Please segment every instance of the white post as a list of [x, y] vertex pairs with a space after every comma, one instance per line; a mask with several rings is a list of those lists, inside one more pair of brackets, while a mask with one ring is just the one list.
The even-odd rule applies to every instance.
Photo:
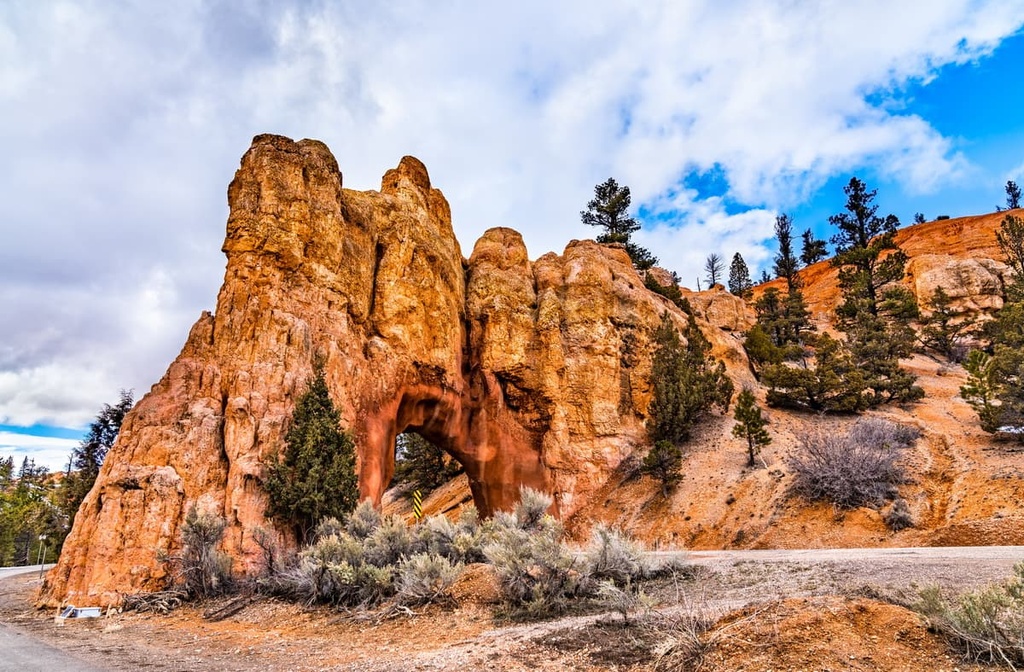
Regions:
[[39, 549], [38, 559], [40, 566], [40, 576], [39, 574], [40, 581], [43, 577], [44, 569], [44, 565], [43, 560], [45, 559], [44, 554], [45, 542], [47, 538], [46, 534], [39, 535], [39, 540], [40, 544]]

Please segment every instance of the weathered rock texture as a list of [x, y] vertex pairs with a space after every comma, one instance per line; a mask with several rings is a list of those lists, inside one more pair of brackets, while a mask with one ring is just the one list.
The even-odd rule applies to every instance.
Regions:
[[[909, 257], [904, 282], [914, 293], [919, 303], [926, 312], [936, 288], [940, 285], [952, 299], [954, 307], [974, 311], [984, 316], [1002, 307], [1004, 288], [1011, 270], [1002, 260], [1003, 256], [994, 237], [1006, 212], [934, 221], [901, 229], [897, 232], [896, 242]], [[803, 269], [799, 272], [808, 306], [814, 316], [821, 321], [831, 320], [835, 308], [841, 301], [837, 270], [826, 260]], [[754, 289], [757, 296], [765, 288], [773, 286], [783, 288], [783, 281], [776, 280]]]
[[[652, 332], [666, 310], [682, 325], [684, 316], [666, 300], [646, 290], [624, 251], [586, 241], [571, 241], [562, 256], [550, 253], [531, 263], [520, 234], [508, 229], [490, 229], [477, 243], [467, 263], [451, 229], [449, 205], [418, 160], [408, 157], [384, 176], [380, 193], [344, 190], [337, 163], [325, 144], [259, 135], [245, 156], [228, 192], [230, 209], [224, 248], [228, 262], [215, 313], [202, 315], [170, 369], [128, 416], [96, 484], [81, 508], [57, 568], [47, 578], [46, 593], [52, 601], [111, 604], [125, 593], [158, 588], [166, 575], [157, 555], [177, 551], [180, 525], [190, 507], [224, 516], [229, 525], [223, 546], [243, 571], [259, 558], [252, 534], [266, 522], [262, 483], [264, 459], [280, 449], [296, 396], [302, 392], [316, 357], [322, 357], [331, 393], [357, 443], [361, 495], [378, 502], [393, 475], [395, 434], [415, 429], [463, 463], [476, 502], [485, 514], [514, 504], [521, 483], [554, 493], [557, 511], [569, 515], [643, 439]], [[736, 329], [738, 307], [723, 295], [707, 309]], [[727, 350], [722, 332], [708, 325], [709, 338]]]

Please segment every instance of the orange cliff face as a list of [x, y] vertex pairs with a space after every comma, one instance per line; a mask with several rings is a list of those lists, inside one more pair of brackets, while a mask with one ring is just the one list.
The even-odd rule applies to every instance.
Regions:
[[[531, 263], [520, 235], [509, 229], [487, 230], [466, 262], [453, 234], [448, 203], [418, 160], [408, 156], [384, 176], [380, 192], [345, 190], [335, 158], [323, 143], [266, 135], [255, 138], [228, 190], [230, 209], [224, 246], [227, 267], [214, 314], [203, 313], [168, 371], [126, 418], [95, 485], [79, 511], [57, 567], [46, 577], [45, 601], [114, 605], [124, 594], [161, 588], [167, 576], [160, 556], [179, 550], [181, 524], [191, 508], [225, 517], [229, 525], [222, 544], [240, 572], [252, 569], [260, 556], [252, 537], [259, 528], [270, 529], [262, 483], [265, 459], [280, 449], [296, 397], [302, 393], [316, 357], [322, 357], [332, 397], [357, 442], [360, 495], [378, 503], [394, 472], [394, 439], [403, 430], [417, 430], [463, 463], [476, 504], [485, 514], [514, 505], [521, 484], [552, 492], [558, 514], [568, 515], [581, 506], [634, 448], [644, 444], [652, 333], [666, 311], [682, 326], [686, 317], [670, 302], [646, 290], [624, 251], [587, 241], [572, 241], [561, 256], [550, 253]], [[742, 301], [726, 295], [717, 298], [715, 311], [733, 319], [744, 311]], [[708, 324], [705, 330], [718, 350], [730, 350], [732, 337]], [[747, 365], [741, 354], [730, 363], [741, 376]]]
[[[903, 282], [912, 290], [923, 309], [927, 310], [937, 287], [941, 286], [952, 299], [955, 307], [983, 314], [990, 313], [1002, 307], [1004, 286], [1011, 269], [1005, 264], [995, 236], [1007, 211], [933, 221], [897, 230], [896, 242], [909, 258]], [[803, 293], [809, 309], [816, 320], [823, 323], [832, 320], [834, 309], [842, 302], [838, 281], [838, 271], [826, 260], [799, 270]], [[784, 280], [776, 279], [755, 288], [755, 297], [769, 287], [784, 289]], [[1024, 217], [1023, 211], [1011, 212]]]

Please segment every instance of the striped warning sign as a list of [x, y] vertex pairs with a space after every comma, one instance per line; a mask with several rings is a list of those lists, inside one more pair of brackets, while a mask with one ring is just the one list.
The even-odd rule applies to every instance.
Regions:
[[422, 495], [419, 489], [413, 491], [412, 495], [413, 507], [413, 512], [417, 521], [422, 519], [423, 516], [422, 511]]

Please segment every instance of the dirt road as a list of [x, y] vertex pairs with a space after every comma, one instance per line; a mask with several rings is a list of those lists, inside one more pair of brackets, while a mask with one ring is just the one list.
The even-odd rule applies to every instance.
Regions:
[[[38, 583], [32, 575], [0, 580], [0, 624], [78, 657], [100, 670], [219, 670], [282, 672], [286, 670], [363, 670], [369, 672], [402, 672], [421, 669], [506, 670], [610, 669], [606, 664], [593, 664], [583, 651], [552, 648], [552, 640], [564, 641], [566, 631], [589, 632], [598, 616], [585, 616], [518, 625], [497, 625], [490, 607], [465, 602], [456, 609], [428, 610], [417, 618], [389, 620], [379, 624], [340, 616], [331, 610], [306, 610], [294, 605], [264, 601], [221, 623], [203, 621], [201, 608], [185, 607], [168, 616], [128, 614], [55, 628], [51, 612], [41, 613], [30, 607], [31, 596]], [[697, 606], [705, 617], [715, 618], [744, 605], [773, 603], [788, 598], [806, 598], [811, 606], [838, 594], [839, 600], [868, 591], [909, 591], [920, 585], [937, 584], [952, 592], [1006, 578], [1015, 563], [1024, 559], [1024, 547], [982, 547], [978, 548], [837, 549], [766, 551], [711, 551], [650, 554], [655, 562], [680, 559], [698, 567], [694, 577], [651, 585], [651, 594], [665, 612]], [[13, 660], [0, 651], [0, 671]], [[870, 653], [870, 640], [864, 650], [854, 648], [849, 655]], [[20, 667], [16, 669], [62, 669], [52, 664], [44, 668]], [[617, 669], [647, 669], [642, 665]], [[838, 667], [832, 669], [874, 669]]]
[[[100, 672], [100, 668], [95, 667], [59, 649], [42, 642], [38, 636], [29, 634], [0, 621], [0, 671], [25, 672]], [[39, 567], [8, 567], [0, 568], [0, 580], [22, 577], [38, 576]], [[46, 565], [44, 570], [54, 566]]]

